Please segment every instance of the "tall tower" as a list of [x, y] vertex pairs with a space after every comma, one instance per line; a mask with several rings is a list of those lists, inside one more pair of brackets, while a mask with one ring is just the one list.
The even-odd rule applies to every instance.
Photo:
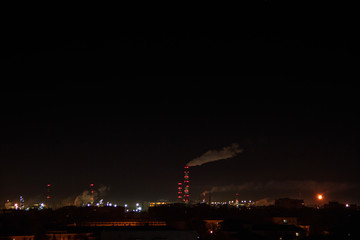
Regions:
[[189, 166], [185, 166], [184, 169], [184, 190], [183, 201], [188, 204], [189, 202]]
[[50, 190], [51, 184], [47, 184], [47, 197], [46, 195], [47, 203], [49, 201], [51, 197], [50, 196]]
[[47, 187], [46, 201], [45, 203], [49, 209], [51, 206], [51, 197], [50, 192], [51, 184], [47, 184], [46, 188]]
[[94, 184], [90, 184], [90, 190], [91, 202], [90, 203], [92, 207], [94, 203]]
[[25, 209], [24, 204], [24, 199], [21, 195], [20, 198], [20, 207], [19, 205], [20, 210], [24, 210]]
[[178, 184], [178, 201], [182, 202], [183, 194], [182, 188], [182, 184], [180, 181]]

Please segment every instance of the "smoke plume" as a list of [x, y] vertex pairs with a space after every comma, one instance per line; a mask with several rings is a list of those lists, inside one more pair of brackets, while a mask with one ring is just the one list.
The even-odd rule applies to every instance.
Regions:
[[238, 144], [235, 143], [230, 146], [226, 147], [225, 147], [221, 150], [211, 150], [205, 153], [201, 156], [190, 161], [187, 165], [188, 166], [198, 166], [202, 165], [206, 163], [212, 162], [225, 159], [231, 158], [235, 156], [243, 151], [244, 150], [240, 149]]
[[267, 206], [274, 205], [275, 202], [274, 199], [264, 198], [263, 199], [257, 200], [256, 203], [257, 206]]
[[319, 182], [310, 180], [300, 181], [290, 181], [279, 181], [257, 182], [249, 182], [239, 185], [214, 186], [209, 190], [204, 192], [207, 193], [234, 192], [238, 192], [240, 196], [242, 193], [248, 195], [257, 196], [261, 198], [261, 203], [267, 205], [275, 199], [283, 197], [298, 198], [302, 198], [306, 200], [311, 203], [313, 200], [315, 194], [320, 193], [326, 194], [328, 196], [336, 196], [337, 199], [341, 198], [341, 193], [346, 192], [352, 191], [358, 188], [359, 184], [354, 183], [340, 182]]
[[257, 182], [249, 182], [239, 185], [215, 186], [210, 189], [205, 193], [223, 192], [236, 191], [240, 192], [245, 190], [260, 191], [270, 190], [272, 191], [276, 190], [288, 192], [286, 191], [309, 191], [314, 192], [325, 191], [328, 193], [334, 193], [344, 191], [355, 188], [356, 184], [347, 183], [329, 182], [318, 182], [309, 180], [307, 181], [270, 181], [265, 183]]
[[[81, 205], [87, 204], [91, 202], [91, 195], [90, 191], [86, 190], [79, 195], [75, 198], [74, 203], [75, 206], [83, 206]], [[110, 190], [110, 187], [102, 186], [98, 189], [99, 190], [94, 191], [93, 195], [94, 201], [101, 196], [103, 196], [107, 193], [106, 192]]]

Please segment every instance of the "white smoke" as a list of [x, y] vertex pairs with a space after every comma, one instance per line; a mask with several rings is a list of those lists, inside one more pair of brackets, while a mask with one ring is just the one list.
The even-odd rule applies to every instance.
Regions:
[[207, 193], [234, 192], [241, 194], [241, 192], [246, 192], [255, 195], [259, 196], [264, 199], [260, 202], [264, 202], [270, 203], [273, 199], [281, 197], [300, 198], [307, 198], [307, 200], [311, 202], [313, 197], [318, 193], [323, 193], [329, 195], [338, 195], [343, 192], [358, 188], [360, 186], [356, 183], [338, 182], [319, 182], [310, 180], [302, 181], [290, 181], [269, 181], [264, 183], [260, 182], [249, 182], [238, 185], [215, 186], [204, 192]]
[[319, 182], [309, 180], [305, 181], [269, 181], [265, 183], [257, 182], [249, 182], [239, 185], [214, 186], [209, 190], [205, 193], [223, 192], [236, 191], [250, 190], [261, 191], [270, 190], [293, 191], [293, 190], [300, 191], [312, 191], [314, 192], [325, 191], [328, 193], [332, 193], [339, 192], [351, 189], [356, 187], [356, 185], [349, 183], [327, 182]]
[[[74, 203], [75, 206], [80, 206], [88, 204], [88, 203], [92, 202], [91, 198], [92, 198], [90, 191], [86, 190], [79, 195], [75, 198]], [[110, 190], [110, 187], [105, 186], [101, 186], [99, 189], [94, 191], [93, 195], [94, 201], [101, 196], [103, 196], [107, 193], [106, 192]]]
[[275, 201], [276, 200], [268, 198], [264, 198], [256, 201], [256, 206], [269, 206], [274, 205]]
[[199, 157], [192, 160], [186, 165], [190, 167], [193, 166], [198, 166], [202, 165], [206, 163], [217, 161], [219, 160], [231, 158], [235, 156], [243, 151], [244, 150], [240, 149], [238, 144], [235, 143], [230, 146], [226, 147], [225, 147], [221, 150], [211, 150], [205, 153]]

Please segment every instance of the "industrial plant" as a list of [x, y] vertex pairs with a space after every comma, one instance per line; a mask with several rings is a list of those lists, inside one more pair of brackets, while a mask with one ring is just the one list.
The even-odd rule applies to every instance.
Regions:
[[[317, 204], [313, 205], [307, 204], [303, 199], [287, 198], [278, 198], [266, 204], [256, 199], [246, 199], [238, 192], [232, 192], [232, 197], [226, 201], [220, 201], [213, 196], [217, 188], [202, 191], [201, 198], [192, 199], [190, 192], [190, 169], [203, 164], [233, 157], [242, 151], [236, 143], [219, 151], [209, 151], [187, 163], [183, 169], [183, 174], [180, 181], [175, 184], [173, 199], [158, 199], [154, 201], [142, 201], [124, 204], [108, 201], [102, 194], [107, 188], [103, 186], [98, 188], [94, 183], [89, 183], [84, 191], [72, 199], [70, 205], [56, 206], [52, 192], [54, 187], [50, 184], [46, 184], [40, 201], [33, 203], [27, 203], [26, 196], [21, 195], [18, 199], [6, 200], [0, 215], [0, 239], [31, 240], [107, 240], [136, 239], [261, 239], [291, 239], [295, 240], [308, 239], [357, 239], [356, 224], [360, 222], [360, 208], [355, 204], [328, 201], [326, 194], [322, 193], [314, 194]], [[340, 236], [342, 238], [331, 238]]]

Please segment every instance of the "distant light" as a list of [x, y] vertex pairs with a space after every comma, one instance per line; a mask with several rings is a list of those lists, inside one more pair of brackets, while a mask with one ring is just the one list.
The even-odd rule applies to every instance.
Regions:
[[298, 232], [295, 233], [296, 235], [297, 238], [299, 235], [299, 233]]
[[114, 204], [114, 207], [117, 207], [117, 204]]
[[213, 234], [213, 231], [211, 229], [210, 234]]
[[139, 203], [136, 203], [137, 208], [139, 205]]
[[126, 212], [129, 212], [129, 209], [127, 209]]
[[90, 207], [90, 204], [87, 204], [88, 207]]
[[128, 205], [126, 204], [124, 205], [125, 209]]
[[322, 200], [323, 199], [323, 195], [322, 194], [318, 194], [317, 196], [318, 200]]
[[346, 204], [346, 207], [349, 207], [349, 204]]

